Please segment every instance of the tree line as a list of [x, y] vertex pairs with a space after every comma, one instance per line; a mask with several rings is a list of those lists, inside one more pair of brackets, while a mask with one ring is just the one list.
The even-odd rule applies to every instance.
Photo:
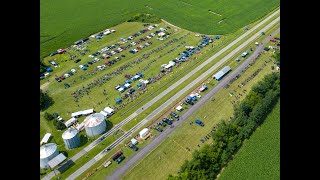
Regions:
[[186, 160], [180, 168], [178, 175], [169, 175], [167, 179], [171, 180], [192, 179], [215, 179], [221, 170], [233, 157], [241, 146], [244, 140], [249, 138], [256, 128], [265, 120], [267, 115], [270, 113], [280, 96], [280, 74], [276, 73], [271, 73], [273, 74], [266, 75], [263, 79], [253, 86], [251, 90], [245, 98], [244, 100], [234, 106], [234, 111], [233, 116], [229, 122], [222, 120], [217, 126], [216, 131], [212, 133], [213, 144], [205, 145], [199, 150], [193, 152], [191, 160]]

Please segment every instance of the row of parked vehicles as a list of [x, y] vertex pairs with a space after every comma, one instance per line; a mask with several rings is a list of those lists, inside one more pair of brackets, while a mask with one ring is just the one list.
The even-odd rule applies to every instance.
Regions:
[[154, 129], [158, 131], [158, 132], [162, 132], [163, 130], [158, 126], [166, 127], [166, 125], [172, 125], [172, 122], [175, 118], [175, 120], [179, 121], [179, 115], [174, 112], [171, 112], [170, 115], [172, 115], [168, 118], [163, 118], [161, 122], [160, 120], [155, 126], [154, 124]]

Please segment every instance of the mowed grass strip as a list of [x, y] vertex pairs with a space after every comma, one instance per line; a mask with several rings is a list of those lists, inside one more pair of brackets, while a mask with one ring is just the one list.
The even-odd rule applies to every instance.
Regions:
[[[94, 33], [98, 32], [126, 21], [136, 14], [145, 12], [146, 13], [154, 14], [160, 18], [164, 19], [171, 23], [183, 28], [196, 32], [208, 34], [229, 34], [255, 21], [280, 5], [280, 0], [222, 0], [213, 2], [208, 0], [203, 1], [191, 0], [182, 1], [170, 0], [157, 1], [149, 0], [129, 1], [131, 0], [110, 0], [106, 1], [94, 0], [70, 0], [66, 2], [62, 0], [56, 0], [54, 1], [40, 1], [40, 46], [41, 52], [40, 57], [44, 57], [53, 51], [70, 45], [77, 40], [85, 38]], [[220, 14], [221, 16], [215, 15]]]
[[258, 127], [252, 135], [249, 140], [245, 141], [240, 149], [234, 157], [232, 161], [228, 163], [227, 168], [226, 166], [218, 179], [221, 180], [254, 180], [258, 179], [261, 180], [280, 179], [280, 98], [277, 104], [260, 127]]

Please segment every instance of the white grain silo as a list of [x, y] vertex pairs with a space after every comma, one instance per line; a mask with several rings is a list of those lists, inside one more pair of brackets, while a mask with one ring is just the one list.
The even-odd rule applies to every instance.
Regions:
[[40, 147], [40, 167], [43, 168], [49, 168], [48, 162], [52, 159], [59, 154], [59, 152], [56, 144], [52, 143], [47, 143], [49, 144], [45, 144]]
[[88, 136], [95, 136], [100, 134], [104, 132], [106, 128], [107, 124], [106, 126], [105, 116], [103, 114], [99, 113], [95, 113], [95, 114], [90, 115], [84, 120], [85, 128], [86, 132]]
[[80, 144], [80, 139], [78, 135], [78, 130], [75, 130], [77, 129], [70, 127], [72, 128], [67, 128], [69, 129], [65, 131], [62, 135], [63, 140], [65, 144], [66, 149], [72, 149], [78, 147]]

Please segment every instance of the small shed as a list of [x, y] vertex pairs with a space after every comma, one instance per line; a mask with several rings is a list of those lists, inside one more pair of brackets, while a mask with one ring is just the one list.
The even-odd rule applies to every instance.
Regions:
[[65, 156], [61, 153], [55, 157], [48, 162], [48, 166], [49, 164], [50, 168], [54, 168], [55, 167], [59, 164], [63, 162], [66, 158], [66, 156]]
[[109, 114], [113, 114], [114, 112], [114, 110], [108, 106], [109, 107], [107, 107], [103, 110]]
[[108, 113], [104, 111], [100, 111], [100, 115], [101, 114], [106, 117], [108, 114]]
[[75, 112], [70, 115], [73, 117], [77, 117], [83, 115], [83, 112], [81, 111], [77, 111], [79, 112]]
[[225, 66], [225, 67], [214, 75], [213, 78], [219, 81], [220, 79], [221, 81], [222, 77], [226, 75], [231, 69], [229, 66]]
[[139, 132], [140, 138], [143, 138], [149, 133], [149, 129], [147, 128], [145, 128]]
[[72, 118], [65, 122], [65, 126], [68, 127], [69, 127], [77, 121], [78, 120], [74, 117], [72, 117]]
[[40, 145], [41, 145], [48, 142], [48, 141], [51, 136], [51, 134], [50, 133], [46, 133], [42, 140], [41, 139]]
[[84, 115], [88, 115], [94, 113], [94, 110], [93, 109], [90, 109], [82, 111], [83, 116]]

